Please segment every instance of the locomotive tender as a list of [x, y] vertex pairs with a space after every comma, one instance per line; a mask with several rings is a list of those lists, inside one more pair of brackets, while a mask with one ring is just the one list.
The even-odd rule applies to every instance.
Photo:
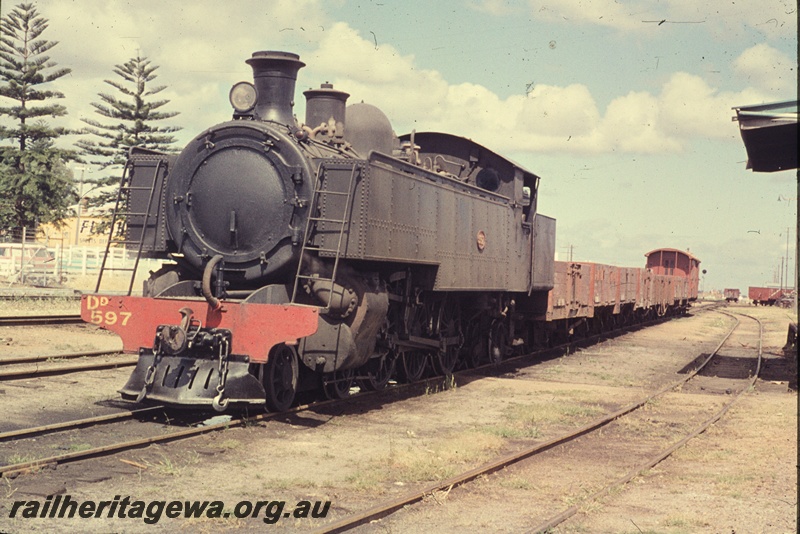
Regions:
[[[439, 374], [451, 373], [459, 362], [498, 361], [515, 348], [549, 341], [623, 317], [629, 319], [684, 310], [692, 298], [691, 273], [658, 275], [649, 269], [621, 269], [591, 264], [554, 262], [555, 220], [536, 212], [539, 177], [478, 143], [446, 133], [413, 133], [397, 138], [385, 114], [369, 104], [345, 105], [349, 95], [326, 84], [306, 92], [306, 121], [299, 125], [292, 112], [297, 71], [304, 66], [295, 53], [256, 52], [246, 61], [253, 69], [255, 83], [240, 82], [230, 90], [234, 119], [211, 127], [194, 138], [178, 156], [133, 148], [120, 190], [129, 248], [169, 260], [144, 283], [143, 297], [87, 295], [82, 300], [82, 318], [120, 334], [125, 352], [139, 352], [139, 363], [121, 392], [125, 398], [223, 410], [230, 404], [265, 404], [271, 411], [288, 409], [298, 391], [321, 389], [331, 398], [346, 396], [355, 379], [363, 388], [383, 388], [391, 378], [416, 382], [432, 367]], [[594, 283], [581, 299], [577, 293], [584, 272]]]

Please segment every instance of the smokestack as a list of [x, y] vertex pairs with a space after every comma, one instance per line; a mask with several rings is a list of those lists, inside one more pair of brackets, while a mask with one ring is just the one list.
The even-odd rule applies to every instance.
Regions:
[[337, 137], [344, 137], [344, 130], [346, 101], [350, 94], [334, 89], [332, 84], [326, 82], [321, 85], [320, 89], [310, 89], [304, 92], [307, 101], [306, 106], [306, 115], [305, 124], [313, 129], [323, 123], [328, 123], [331, 118], [334, 120]]
[[305, 64], [299, 60], [299, 56], [293, 53], [274, 51], [259, 51], [253, 53], [251, 58], [245, 61], [253, 68], [254, 81], [258, 96], [254, 111], [257, 118], [261, 120], [272, 121], [287, 125], [294, 126], [295, 122], [292, 111], [297, 73]]

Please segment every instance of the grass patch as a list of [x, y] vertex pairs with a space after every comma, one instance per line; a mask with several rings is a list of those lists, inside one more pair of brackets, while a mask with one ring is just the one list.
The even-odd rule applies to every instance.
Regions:
[[458, 386], [455, 379], [454, 375], [449, 375], [443, 378], [441, 382], [437, 382], [432, 385], [426, 385], [425, 395], [430, 395], [435, 394], [446, 391], [456, 390]]
[[175, 476], [181, 475], [190, 465], [195, 464], [199, 461], [199, 456], [196, 452], [192, 451], [189, 458], [179, 462], [169, 457], [162, 453], [161, 455], [162, 459], [157, 463], [152, 465], [156, 471], [166, 475]]
[[541, 436], [541, 432], [538, 425], [541, 415], [538, 405], [531, 405], [511, 404], [504, 409], [503, 416], [503, 421], [499, 424], [482, 427], [480, 431], [506, 439], [533, 438], [537, 438]]
[[319, 483], [315, 481], [302, 478], [278, 478], [274, 479], [269, 479], [263, 483], [263, 488], [266, 490], [288, 490], [294, 488], [316, 488], [321, 487]]
[[[33, 465], [27, 468], [25, 468], [26, 472], [31, 473], [31, 474], [40, 472], [47, 464], [36, 464], [40, 459], [31, 454], [23, 454], [15, 453], [7, 457], [5, 463], [6, 466], [21, 464], [33, 463]], [[16, 492], [15, 488], [11, 493]]]
[[718, 492], [726, 496], [736, 499], [741, 499], [749, 496], [752, 482], [756, 477], [754, 475], [739, 473], [734, 474], [720, 474], [715, 476], [716, 483], [715, 488]]
[[345, 482], [353, 489], [359, 491], [366, 491], [373, 492], [384, 482], [385, 476], [377, 470], [371, 469], [361, 470], [345, 478]]
[[235, 449], [240, 447], [241, 443], [239, 440], [233, 439], [227, 439], [215, 445], [222, 449], [229, 450]]
[[603, 409], [598, 406], [590, 405], [566, 405], [561, 408], [563, 415], [569, 417], [588, 417], [597, 415], [603, 413]]
[[503, 413], [503, 419], [500, 423], [483, 427], [479, 430], [483, 432], [505, 438], [537, 438], [542, 436], [541, 425], [591, 417], [605, 412], [600, 406], [578, 403], [564, 399], [554, 400], [546, 402], [534, 402], [530, 404], [511, 404], [506, 407]]
[[524, 478], [515, 475], [500, 479], [499, 484], [502, 487], [507, 489], [528, 490], [532, 490], [536, 489], [536, 486], [528, 480]]
[[165, 474], [175, 476], [179, 475], [183, 470], [179, 465], [170, 458], [166, 456], [162, 456], [163, 459], [156, 464], [156, 468], [162, 473]]
[[389, 450], [385, 456], [377, 458], [358, 468], [357, 472], [347, 477], [345, 481], [353, 489], [364, 491], [374, 491], [384, 484], [401, 484], [442, 480], [464, 470], [464, 465], [484, 461], [497, 449], [502, 446], [504, 440], [497, 436], [475, 431], [463, 431], [437, 438], [435, 441], [416, 439], [411, 441], [405, 440], [402, 446], [391, 440]]
[[660, 421], [649, 417], [645, 419], [634, 417], [627, 417], [616, 420], [619, 426], [636, 435], [647, 437], [658, 437], [662, 438], [676, 435], [677, 431], [673, 428], [668, 426], [664, 421]]
[[494, 436], [473, 432], [461, 432], [427, 445], [423, 444], [408, 447], [404, 449], [391, 448], [386, 463], [393, 478], [405, 482], [415, 482], [439, 480], [452, 476], [460, 470], [459, 466], [471, 461], [484, 458], [487, 452], [499, 448], [502, 444], [502, 440]]
[[603, 381], [610, 382], [614, 381], [616, 377], [612, 373], [608, 372], [587, 372], [586, 375], [595, 377]]
[[31, 462], [38, 460], [34, 455], [26, 454], [14, 453], [6, 458], [6, 465], [13, 465]]
[[729, 328], [731, 324], [730, 320], [722, 317], [716, 317], [713, 321], [710, 326], [711, 328], [722, 329], [727, 327]]
[[495, 425], [486, 427], [482, 430], [489, 434], [497, 436], [501, 438], [508, 439], [538, 438], [542, 436], [541, 431], [535, 426], [528, 426], [520, 428], [516, 428], [508, 426], [498, 425]]
[[677, 529], [680, 529], [679, 532], [696, 532], [699, 527], [705, 527], [709, 526], [706, 522], [681, 515], [666, 517], [663, 522], [664, 526]]

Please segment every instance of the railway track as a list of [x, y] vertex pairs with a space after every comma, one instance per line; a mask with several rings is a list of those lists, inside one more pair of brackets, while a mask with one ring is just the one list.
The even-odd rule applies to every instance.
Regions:
[[[568, 433], [496, 459], [485, 464], [438, 482], [420, 488], [401, 496], [379, 503], [368, 509], [322, 526], [314, 531], [318, 534], [344, 532], [388, 516], [410, 505], [421, 502], [428, 496], [441, 492], [449, 492], [454, 488], [468, 483], [480, 477], [493, 473], [554, 448], [564, 445], [604, 427], [610, 423], [631, 413], [668, 392], [681, 387], [698, 375], [719, 352], [740, 324], [740, 320], [732, 314], [720, 312], [735, 318], [736, 322], [709, 356], [695, 369], [679, 380], [663, 387], [654, 393], [642, 399]], [[722, 418], [727, 412], [755, 382], [761, 367], [763, 327], [758, 319], [746, 316], [758, 322], [760, 334], [758, 349], [758, 362], [756, 372], [730, 402], [726, 403], [722, 408], [683, 438], [634, 468], [624, 476], [613, 481], [586, 498], [582, 502], [592, 501], [607, 495], [615, 488], [627, 483], [644, 471], [653, 467]], [[531, 532], [547, 532], [578, 512], [581, 506], [576, 504], [536, 526]]]
[[5, 326], [37, 326], [58, 325], [83, 324], [80, 314], [62, 314], [60, 315], [34, 315], [6, 316], [0, 317], [0, 327]]
[[[61, 375], [79, 372], [110, 369], [121, 367], [135, 366], [138, 360], [138, 355], [123, 355], [115, 356], [119, 351], [89, 351], [85, 352], [24, 357], [16, 357], [0, 359], [0, 381]], [[82, 358], [100, 360], [104, 355], [112, 358], [101, 361], [88, 361], [64, 365], [60, 363], [65, 360], [73, 360]]]
[[[195, 428], [186, 428], [150, 437], [141, 438], [33, 460], [13, 464], [0, 467], [0, 476], [8, 477], [54, 465], [99, 457], [129, 450], [145, 447], [151, 444], [172, 442], [233, 427], [247, 426], [313, 409], [334, 408], [338, 405], [361, 401], [371, 397], [376, 397], [378, 403], [387, 396], [396, 396], [408, 391], [424, 392], [433, 389], [444, 389], [449, 386], [449, 381], [443, 377], [434, 377], [423, 381], [410, 384], [402, 384], [379, 391], [362, 392], [344, 399], [329, 400], [302, 405], [285, 412], [260, 414], [255, 416], [233, 418], [229, 421]], [[0, 434], [0, 441], [12, 439], [20, 440], [38, 434], [55, 430], [67, 430], [79, 427], [84, 428], [99, 424], [105, 425], [111, 422], [131, 419], [136, 414], [146, 413], [139, 410], [131, 410], [116, 417], [102, 416], [96, 419], [90, 418], [58, 424], [53, 427], [37, 427], [30, 429], [22, 429]], [[508, 358], [503, 363], [507, 365], [562, 353], [569, 353], [615, 334], [616, 333], [603, 333], [556, 347]], [[487, 364], [475, 369], [470, 369], [454, 373], [455, 378], [466, 372], [484, 371], [496, 372], [497, 364]], [[12, 377], [17, 378], [50, 374], [58, 374], [58, 370], [43, 370], [24, 375], [20, 372]], [[90, 369], [91, 363], [62, 368], [77, 371]], [[135, 365], [137, 357], [132, 357], [130, 361], [117, 362], [112, 366]], [[625, 332], [635, 330], [648, 325], [637, 325], [623, 330]], [[666, 320], [662, 318], [651, 322], [654, 324]], [[163, 407], [154, 407], [154, 411]], [[0, 380], [5, 375], [0, 374]]]
[[[0, 477], [13, 477], [46, 467], [83, 460], [87, 460], [155, 444], [176, 441], [231, 428], [248, 426], [274, 419], [284, 418], [291, 415], [314, 409], [334, 409], [338, 406], [372, 397], [394, 396], [403, 391], [416, 390], [423, 392], [441, 385], [444, 377], [434, 377], [423, 381], [409, 384], [403, 384], [383, 390], [362, 392], [343, 399], [332, 399], [304, 404], [283, 412], [264, 413], [252, 416], [234, 417], [227, 421], [190, 428], [184, 428], [171, 432], [149, 437], [139, 438], [68, 453], [0, 466]], [[0, 443], [4, 442], [23, 443], [22, 440], [46, 433], [65, 431], [130, 420], [136, 416], [163, 410], [164, 406], [154, 406], [120, 413], [9, 431], [0, 434]], [[204, 418], [211, 417], [207, 414]]]
[[[0, 477], [11, 477], [48, 467], [75, 461], [91, 459], [148, 446], [152, 444], [165, 443], [193, 437], [230, 428], [241, 427], [301, 412], [314, 408], [329, 406], [348, 401], [347, 399], [325, 401], [299, 406], [285, 412], [267, 413], [246, 417], [235, 417], [223, 422], [185, 428], [175, 431], [91, 448], [84, 450], [0, 466]], [[14, 440], [13, 443], [45, 433], [59, 432], [129, 420], [137, 416], [164, 410], [163, 405], [138, 409], [114, 414], [10, 431], [0, 434], [0, 442]]]
[[[152, 436], [123, 441], [23, 462], [18, 462], [0, 467], [0, 477], [12, 477], [23, 473], [37, 470], [43, 467], [95, 458], [144, 447], [152, 444], [172, 442], [230, 428], [251, 425], [313, 409], [335, 409], [336, 405], [352, 402], [359, 402], [372, 396], [377, 397], [377, 403], [387, 396], [402, 395], [404, 391], [427, 391], [431, 389], [444, 389], [449, 383], [443, 377], [434, 377], [422, 382], [400, 385], [377, 392], [363, 392], [345, 399], [321, 401], [296, 407], [286, 412], [261, 414], [249, 417], [237, 417], [225, 422], [190, 428], [185, 428]], [[150, 412], [156, 412], [164, 407], [157, 406], [124, 412], [114, 415], [83, 419], [40, 427], [16, 430], [0, 434], [0, 442], [11, 440], [19, 443], [38, 434], [104, 425], [125, 421]], [[544, 356], [549, 357], [556, 353], [570, 353], [579, 347], [583, 347], [613, 334], [605, 333], [556, 347], [506, 359], [504, 363], [510, 364]], [[18, 371], [13, 377], [17, 378], [61, 373], [65, 370], [74, 371], [102, 368], [91, 364], [82, 364], [57, 369], [23, 373]], [[136, 365], [136, 356], [129, 361], [121, 362], [117, 360], [109, 366]], [[488, 364], [476, 369], [493, 372], [496, 364]], [[456, 377], [464, 372], [475, 373], [475, 368], [455, 373]], [[636, 330], [645, 325], [636, 325], [629, 330]], [[48, 357], [35, 357], [28, 360], [40, 359]]]
[[25, 300], [29, 301], [33, 300], [40, 301], [80, 301], [82, 295], [72, 290], [57, 290], [53, 291], [40, 288], [0, 288], [0, 301], [16, 301]]
[[0, 359], [0, 366], [9, 365], [24, 364], [55, 361], [67, 360], [88, 357], [101, 356], [106, 355], [115, 354], [119, 351], [88, 351], [86, 352], [81, 352], [57, 354], [46, 355], [25, 357], [13, 357]]
[[157, 411], [163, 409], [161, 405], [134, 410], [119, 412], [117, 413], [45, 425], [3, 432], [0, 433], [0, 442], [7, 441], [13, 439], [24, 439], [45, 434], [61, 431], [66, 431], [128, 419], [141, 415]]
[[[156, 443], [163, 443], [225, 428], [227, 423], [215, 425], [186, 428], [178, 431], [164, 433], [163, 428], [171, 424], [172, 416], [162, 405], [143, 408], [99, 416], [16, 430], [0, 433], [0, 449], [7, 451], [21, 450], [21, 444], [29, 454], [55, 449], [71, 449], [57, 441], [59, 435], [78, 430], [82, 431], [79, 440], [84, 443], [91, 440], [103, 440], [103, 436], [111, 437], [112, 443], [35, 459], [15, 462], [0, 467], [0, 477], [14, 477], [20, 474], [73, 461], [95, 458]], [[113, 425], [123, 425], [138, 418], [142, 425], [136, 427], [136, 435], [148, 433], [153, 435], [123, 442], [115, 441], [117, 436], [123, 430]], [[103, 434], [91, 435], [86, 432], [103, 428]], [[196, 417], [190, 424], [198, 424], [203, 419]], [[27, 441], [35, 438], [36, 442]]]

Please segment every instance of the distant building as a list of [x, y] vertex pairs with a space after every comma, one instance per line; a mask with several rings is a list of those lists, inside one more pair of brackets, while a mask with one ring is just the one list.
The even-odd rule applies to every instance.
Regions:
[[[99, 247], [105, 247], [108, 241], [108, 230], [102, 233], [98, 232], [104, 220], [102, 217], [90, 216], [73, 217], [63, 220], [61, 226], [57, 228], [50, 224], [40, 225], [36, 237], [37, 242], [51, 246], [67, 246], [71, 245]], [[121, 225], [117, 224], [118, 230]]]

